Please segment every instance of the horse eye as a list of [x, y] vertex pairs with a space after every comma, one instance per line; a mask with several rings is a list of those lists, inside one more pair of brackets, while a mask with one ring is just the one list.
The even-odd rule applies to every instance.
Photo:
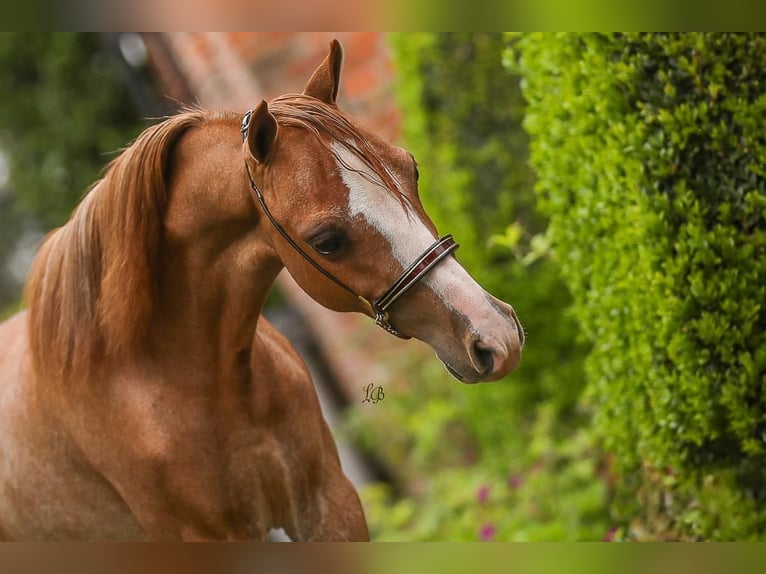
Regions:
[[314, 250], [323, 255], [328, 256], [336, 252], [342, 247], [343, 243], [342, 239], [339, 234], [333, 232], [322, 234], [311, 241], [311, 245]]

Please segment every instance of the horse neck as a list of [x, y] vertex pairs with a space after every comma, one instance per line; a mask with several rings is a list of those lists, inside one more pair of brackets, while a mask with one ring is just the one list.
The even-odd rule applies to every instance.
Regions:
[[235, 259], [225, 252], [216, 257], [202, 257], [194, 248], [177, 251], [171, 247], [167, 251], [176, 252], [163, 275], [159, 293], [159, 311], [152, 323], [149, 336], [150, 347], [154, 356], [166, 364], [176, 373], [187, 367], [198, 375], [207, 377], [240, 362], [243, 356], [248, 356], [254, 341], [255, 330], [268, 293], [282, 265], [268, 257], [253, 262], [250, 272], [237, 272]]
[[[212, 378], [219, 381], [242, 375], [243, 359], [249, 357], [254, 342], [255, 330], [268, 293], [283, 264], [270, 247], [268, 228], [259, 222], [248, 186], [236, 130], [233, 137], [229, 129], [223, 134], [210, 130], [191, 133], [182, 140], [176, 155], [176, 174], [171, 180], [161, 259], [162, 263], [156, 313], [150, 331], [150, 343], [154, 356], [175, 373], [187, 372], [184, 376], [187, 385], [191, 376], [206, 385]], [[184, 160], [205, 157], [205, 162]]]

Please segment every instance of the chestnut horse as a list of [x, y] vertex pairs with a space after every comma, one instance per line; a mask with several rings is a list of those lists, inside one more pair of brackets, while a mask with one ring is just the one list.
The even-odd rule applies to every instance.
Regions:
[[517, 367], [524, 336], [512, 308], [488, 295], [453, 258], [454, 239], [438, 238], [417, 197], [417, 167], [411, 155], [352, 123], [336, 106], [342, 57], [341, 45], [333, 41], [328, 57], [315, 71], [302, 94], [285, 95], [242, 115], [189, 110], [150, 128], [112, 162], [64, 226], [47, 237], [32, 267], [26, 291], [28, 309], [0, 325], [0, 539], [49, 540], [159, 540], [264, 539], [270, 528], [283, 528], [293, 540], [367, 540], [368, 532], [359, 497], [340, 467], [336, 446], [324, 420], [307, 369], [291, 345], [260, 316], [269, 288], [284, 266], [311, 297], [332, 310], [370, 314], [389, 332], [426, 341], [455, 376], [464, 382], [494, 381]]

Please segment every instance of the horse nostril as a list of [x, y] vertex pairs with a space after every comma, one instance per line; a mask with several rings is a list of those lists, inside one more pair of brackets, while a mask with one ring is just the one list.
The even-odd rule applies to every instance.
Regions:
[[495, 359], [494, 358], [494, 354], [489, 346], [481, 340], [476, 340], [473, 344], [472, 350], [474, 366], [481, 375], [486, 375], [493, 371]]

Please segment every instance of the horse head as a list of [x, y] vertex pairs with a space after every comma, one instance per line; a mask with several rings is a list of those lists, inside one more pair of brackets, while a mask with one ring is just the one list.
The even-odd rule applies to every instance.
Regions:
[[414, 337], [429, 344], [452, 375], [464, 382], [495, 381], [514, 370], [519, 362], [524, 339], [523, 329], [512, 307], [488, 294], [450, 254], [457, 244], [448, 236], [439, 240], [435, 226], [425, 212], [417, 194], [418, 167], [411, 153], [389, 144], [351, 120], [337, 108], [343, 52], [339, 43], [333, 40], [329, 55], [311, 76], [302, 94], [283, 95], [269, 103], [263, 101], [247, 115], [242, 127], [244, 159], [252, 189], [269, 221], [271, 246], [301, 287], [320, 304], [337, 311], [366, 313], [391, 332], [402, 337]]

